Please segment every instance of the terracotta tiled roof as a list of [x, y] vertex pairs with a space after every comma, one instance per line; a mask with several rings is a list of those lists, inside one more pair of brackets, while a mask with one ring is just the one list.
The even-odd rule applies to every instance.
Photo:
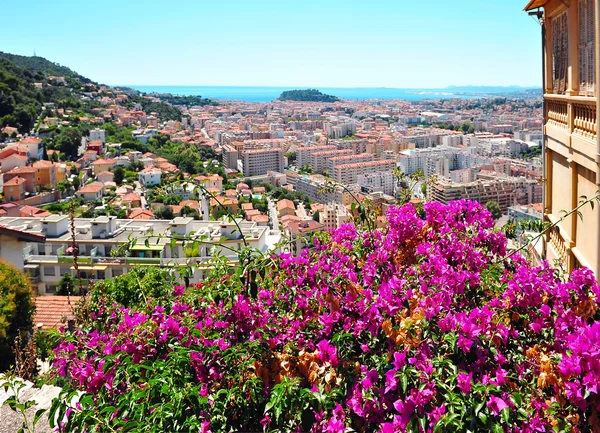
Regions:
[[49, 211], [35, 207], [27, 205], [22, 207], [19, 211], [20, 213], [19, 217], [30, 217], [43, 218], [52, 214]]
[[55, 329], [61, 326], [66, 326], [66, 319], [74, 316], [73, 309], [77, 302], [82, 298], [79, 296], [39, 296], [35, 298], [36, 310], [34, 317], [34, 324], [36, 327], [41, 324], [41, 328], [45, 330], [50, 329]]
[[22, 184], [25, 183], [25, 179], [17, 176], [4, 183], [4, 186], [17, 186]]

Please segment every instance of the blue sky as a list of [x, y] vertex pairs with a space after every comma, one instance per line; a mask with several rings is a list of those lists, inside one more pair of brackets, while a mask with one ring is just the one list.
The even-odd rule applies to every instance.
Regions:
[[449, 85], [540, 85], [541, 67], [540, 26], [522, 10], [527, 0], [395, 0], [347, 1], [329, 0], [280, 1], [248, 0], [111, 0], [95, 1], [73, 0], [0, 0], [2, 27], [0, 31], [0, 51], [26, 55], [36, 54], [69, 67], [94, 80], [109, 84], [281, 86], [358, 87], [445, 87]]

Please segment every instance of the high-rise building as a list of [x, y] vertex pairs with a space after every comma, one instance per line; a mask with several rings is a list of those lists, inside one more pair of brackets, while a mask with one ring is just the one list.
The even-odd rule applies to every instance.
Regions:
[[241, 172], [246, 176], [266, 175], [269, 171], [284, 172], [284, 161], [282, 148], [265, 148], [263, 149], [245, 150], [240, 154]]
[[582, 220], [576, 211], [559, 223], [562, 211], [569, 211], [577, 207], [582, 196], [593, 197], [600, 187], [600, 145], [598, 133], [599, 114], [597, 92], [597, 84], [600, 80], [597, 62], [600, 29], [599, 0], [572, 0], [567, 2], [551, 0], [531, 0], [524, 9], [532, 14], [535, 9], [542, 25], [544, 104], [545, 108], [544, 131], [544, 176], [546, 180], [543, 206], [546, 221], [559, 224], [549, 232], [546, 241], [546, 258], [551, 261], [559, 258], [568, 272], [582, 265], [592, 268], [598, 278], [600, 270], [600, 219], [598, 207], [586, 206], [580, 209]]

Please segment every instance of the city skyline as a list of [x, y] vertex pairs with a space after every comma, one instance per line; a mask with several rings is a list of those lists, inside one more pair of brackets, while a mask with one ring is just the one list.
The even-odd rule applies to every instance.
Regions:
[[[332, 2], [324, 6], [311, 1], [298, 5], [279, 5], [269, 1], [249, 5], [235, 0], [226, 5], [208, 4], [200, 6], [186, 1], [169, 8], [159, 1], [145, 2], [143, 9], [137, 4], [123, 4], [110, 0], [100, 9], [68, 0], [58, 5], [35, 1], [31, 4], [5, 3], [1, 6], [8, 16], [29, 16], [27, 27], [14, 21], [6, 23], [1, 50], [22, 55], [38, 55], [67, 66], [96, 81], [114, 85], [265, 86], [327, 87], [350, 88], [444, 88], [454, 85], [540, 87], [540, 26], [522, 10], [522, 3], [515, 0], [482, 2], [475, 0], [461, 2], [460, 8], [442, 1], [433, 1], [427, 11], [418, 5], [384, 1], [374, 5]], [[56, 30], [54, 23], [58, 21], [70, 23]]]

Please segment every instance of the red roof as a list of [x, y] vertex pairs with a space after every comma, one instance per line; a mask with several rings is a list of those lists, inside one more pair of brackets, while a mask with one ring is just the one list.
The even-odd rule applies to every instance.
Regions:
[[40, 324], [42, 329], [55, 329], [61, 326], [66, 326], [67, 319], [75, 317], [73, 310], [76, 304], [81, 298], [80, 296], [39, 296], [35, 298], [36, 309], [34, 317], [34, 324], [37, 328]]
[[4, 183], [4, 186], [18, 186], [26, 182], [24, 178], [20, 177], [17, 176]]

